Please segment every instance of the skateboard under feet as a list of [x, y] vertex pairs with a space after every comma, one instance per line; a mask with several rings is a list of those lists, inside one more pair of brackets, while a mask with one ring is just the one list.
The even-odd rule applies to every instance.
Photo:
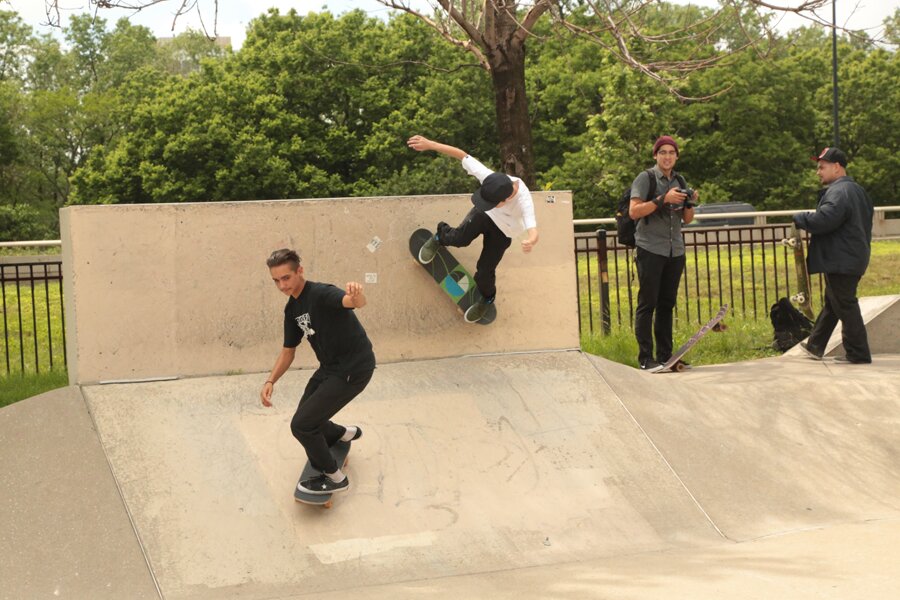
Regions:
[[[450, 298], [458, 307], [463, 314], [474, 304], [483, 299], [472, 276], [444, 246], [439, 246], [436, 254], [433, 260], [426, 264], [421, 263], [418, 258], [419, 252], [423, 245], [433, 237], [433, 233], [425, 229], [417, 229], [411, 236], [409, 242], [409, 249], [416, 262], [428, 272]], [[489, 324], [496, 319], [497, 313], [494, 303], [488, 305], [487, 313], [477, 323], [483, 325]]]
[[[294, 489], [294, 499], [298, 502], [311, 505], [318, 505], [329, 510], [333, 505], [333, 498], [334, 494], [311, 494], [300, 491], [296, 485]], [[348, 458], [351, 442], [338, 441], [335, 445], [330, 448], [331, 453], [338, 465], [341, 465], [342, 471], [348, 464]], [[303, 470], [298, 480], [297, 485], [301, 482], [305, 480], [320, 474], [322, 472], [315, 468], [307, 461], [306, 465]], [[337, 492], [338, 494], [347, 492]]]

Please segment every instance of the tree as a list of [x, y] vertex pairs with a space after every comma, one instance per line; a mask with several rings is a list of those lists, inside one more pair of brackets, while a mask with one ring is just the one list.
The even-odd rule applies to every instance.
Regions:
[[336, 196], [393, 193], [432, 193], [439, 190], [470, 191], [472, 181], [454, 164], [426, 159], [409, 151], [404, 143], [410, 132], [426, 128], [454, 141], [474, 140], [467, 148], [478, 155], [493, 154], [497, 148], [490, 142], [491, 116], [479, 108], [486, 105], [482, 72], [461, 66], [455, 52], [436, 42], [425, 26], [409, 16], [385, 22], [355, 10], [337, 19], [328, 13], [304, 15], [272, 11], [253, 21], [241, 52], [204, 62], [200, 70], [183, 77], [167, 77], [147, 70], [129, 82], [128, 119], [122, 123], [123, 133], [113, 142], [97, 149], [75, 176], [74, 202], [166, 202]]
[[31, 39], [31, 31], [14, 12], [0, 10], [0, 81], [21, 78], [26, 64], [27, 49], [30, 45]]
[[[533, 33], [541, 20], [549, 15], [558, 28], [589, 39], [619, 61], [665, 85], [672, 92], [678, 94], [678, 85], [686, 73], [711, 66], [721, 61], [723, 56], [714, 48], [725, 26], [731, 22], [730, 34], [741, 32], [743, 41], [734, 51], [756, 44], [760, 37], [757, 25], [766, 23], [755, 16], [757, 11], [786, 11], [798, 13], [818, 21], [813, 11], [827, 4], [828, 0], [799, 0], [797, 6], [777, 7], [764, 0], [737, 0], [723, 4], [716, 12], [697, 11], [698, 18], [688, 21], [671, 23], [663, 33], [648, 34], [643, 31], [642, 12], [652, 3], [645, 0], [627, 0], [620, 5], [590, 1], [535, 0], [528, 6], [516, 0], [436, 0], [439, 6], [431, 16], [415, 10], [404, 0], [378, 0], [385, 6], [414, 15], [433, 28], [447, 41], [471, 54], [479, 65], [490, 74], [494, 98], [497, 137], [499, 141], [501, 169], [521, 177], [530, 185], [535, 183], [532, 129], [526, 92], [526, 41], [540, 43]], [[650, 61], [642, 55], [644, 49], [669, 45], [687, 38], [695, 40], [698, 46], [712, 51], [672, 60]], [[88, 6], [100, 8], [120, 7], [136, 11], [171, 0], [88, 0]], [[200, 11], [199, 3], [175, 0], [175, 20], [192, 10]], [[58, 0], [46, 0], [51, 23], [59, 16]], [[212, 0], [217, 10], [219, 0]], [[212, 20], [215, 32], [215, 15]]]
[[[839, 47], [840, 57], [840, 104], [842, 108], [841, 137], [842, 147], [851, 158], [848, 168], [849, 173], [863, 185], [876, 205], [896, 204], [900, 189], [896, 175], [900, 170], [900, 139], [891, 133], [900, 130], [900, 112], [896, 109], [900, 104], [900, 57], [897, 52], [878, 49], [868, 51], [852, 50], [844, 43]], [[830, 122], [827, 118], [821, 120], [816, 134], [820, 147], [829, 145], [831, 131], [828, 126]], [[827, 84], [819, 87], [817, 101], [827, 107], [832, 89]]]

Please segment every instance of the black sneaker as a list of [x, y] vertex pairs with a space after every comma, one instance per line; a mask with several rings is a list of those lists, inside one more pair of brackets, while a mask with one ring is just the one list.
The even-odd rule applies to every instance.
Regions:
[[840, 357], [836, 357], [834, 360], [835, 363], [840, 364], [871, 364], [871, 359], [865, 360], [850, 359], [849, 357], [844, 356]]
[[353, 437], [349, 440], [350, 442], [358, 440], [362, 435], [363, 433], [360, 427], [359, 426], [355, 426], [356, 428], [356, 432]]
[[431, 263], [438, 251], [439, 245], [436, 236], [433, 236], [426, 241], [420, 249], [418, 255], [418, 260], [423, 264]]
[[468, 308], [464, 314], [464, 320], [469, 323], [475, 323], [482, 319], [487, 313], [489, 305], [493, 302], [490, 301], [480, 300]]
[[349, 478], [345, 476], [344, 480], [340, 482], [335, 482], [324, 473], [303, 481], [298, 484], [297, 489], [301, 492], [314, 495], [323, 495], [345, 491], [349, 488]]
[[651, 370], [661, 366], [661, 364], [654, 360], [650, 359], [646, 359], [646, 360], [640, 363], [640, 370]]
[[800, 342], [799, 346], [808, 358], [819, 361], [823, 360], [823, 355], [815, 352], [816, 351], [812, 350], [806, 342]]

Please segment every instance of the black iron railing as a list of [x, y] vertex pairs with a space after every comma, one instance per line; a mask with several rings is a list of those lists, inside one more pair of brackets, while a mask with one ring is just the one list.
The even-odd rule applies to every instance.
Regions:
[[[693, 228], [685, 231], [686, 263], [679, 290], [679, 301], [676, 307], [676, 319], [685, 319], [701, 324], [709, 319], [726, 302], [731, 306], [731, 314], [752, 319], [768, 319], [770, 306], [781, 297], [789, 297], [798, 292], [793, 250], [782, 242], [790, 235], [790, 224], [768, 224], [717, 228]], [[614, 231], [600, 231], [575, 234], [575, 251], [580, 324], [582, 332], [609, 332], [614, 327], [633, 327], [634, 310], [637, 302], [638, 284], [633, 250], [618, 244]], [[814, 310], [821, 305], [823, 286], [822, 277], [815, 276], [812, 280]]]
[[0, 375], [40, 373], [59, 368], [65, 368], [66, 360], [65, 319], [63, 307], [62, 265], [60, 261], [52, 262], [22, 262], [0, 263], [0, 311], [2, 315], [0, 334]]

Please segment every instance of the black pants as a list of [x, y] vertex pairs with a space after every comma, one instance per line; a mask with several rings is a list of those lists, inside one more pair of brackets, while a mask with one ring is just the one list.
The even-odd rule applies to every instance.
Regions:
[[479, 236], [483, 235], [483, 248], [477, 263], [474, 278], [479, 291], [485, 299], [492, 300], [496, 294], [496, 268], [500, 262], [506, 250], [511, 244], [512, 240], [504, 234], [487, 214], [477, 208], [473, 208], [458, 227], [454, 228], [443, 222], [438, 224], [437, 231], [439, 243], [444, 246], [463, 247], [467, 246]]
[[346, 428], [329, 420], [363, 390], [372, 378], [373, 370], [350, 378], [324, 373], [318, 369], [309, 381], [291, 423], [291, 430], [294, 436], [303, 446], [312, 465], [319, 470], [328, 473], [333, 473], [339, 468], [329, 450], [346, 432]]
[[807, 343], [810, 349], [819, 355], [824, 351], [838, 320], [842, 323], [842, 342], [848, 359], [859, 362], [870, 362], [871, 356], [867, 339], [867, 334], [856, 295], [860, 276], [840, 274], [825, 274], [825, 289], [824, 306], [817, 318]]
[[673, 342], [673, 310], [675, 306], [681, 276], [685, 266], [686, 256], [666, 257], [652, 253], [641, 248], [637, 248], [635, 254], [639, 283], [638, 301], [635, 316], [635, 334], [639, 348], [638, 360], [641, 364], [653, 358], [654, 336], [656, 343], [656, 362], [663, 363], [671, 357]]

